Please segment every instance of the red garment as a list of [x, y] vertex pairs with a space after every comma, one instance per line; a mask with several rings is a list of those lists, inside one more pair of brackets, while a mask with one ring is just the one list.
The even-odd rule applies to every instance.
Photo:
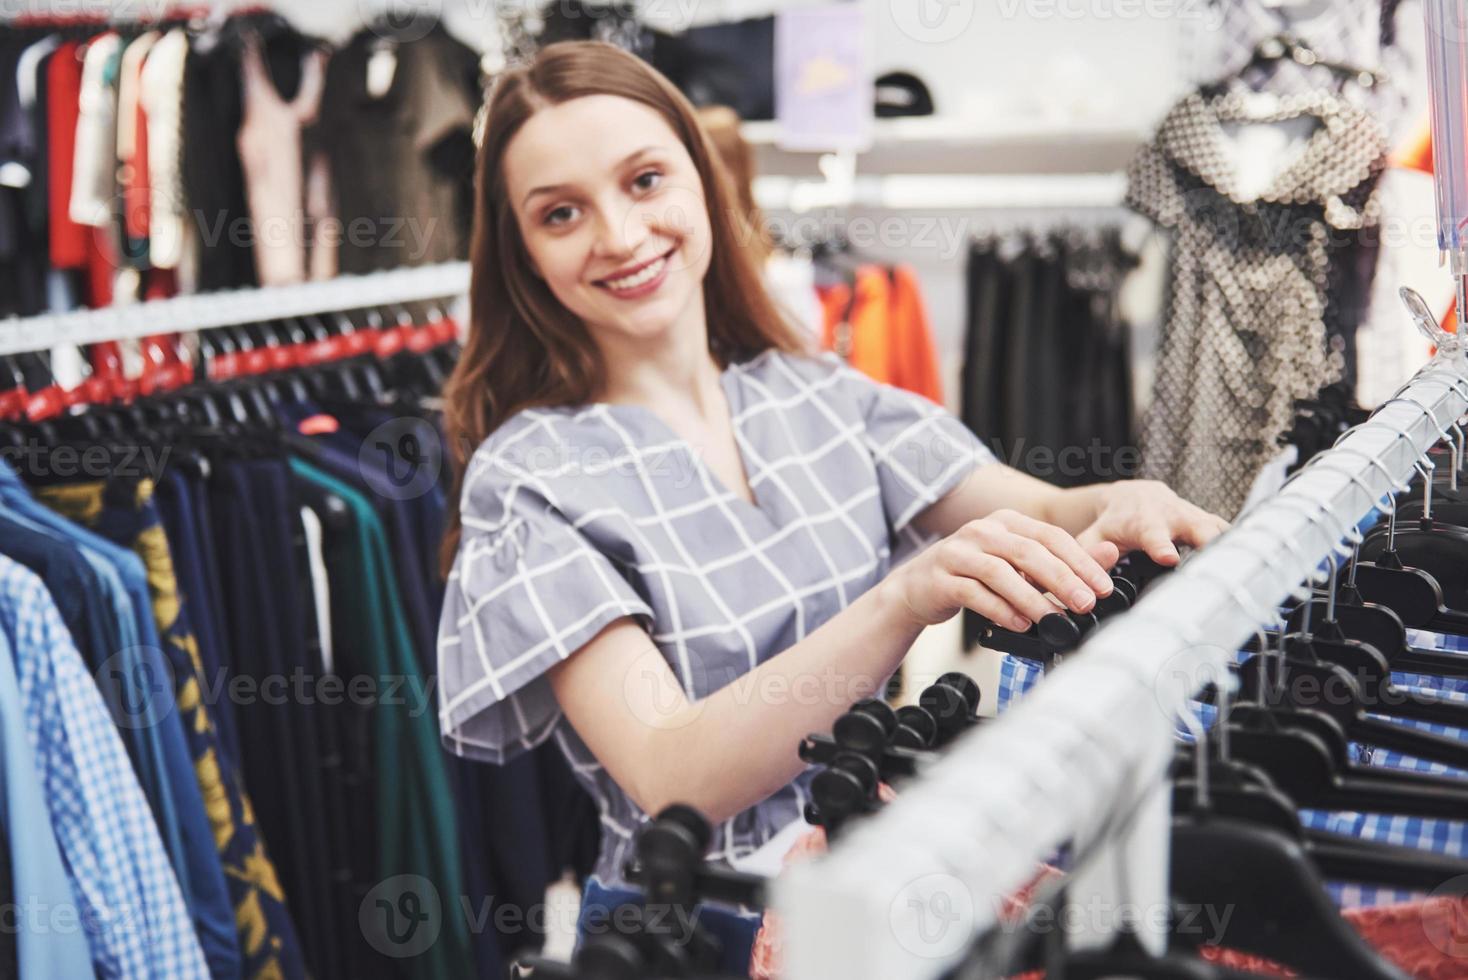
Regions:
[[87, 261], [87, 240], [91, 230], [71, 220], [69, 212], [69, 203], [73, 177], [75, 133], [79, 109], [79, 97], [82, 66], [79, 56], [80, 45], [76, 42], [64, 42], [54, 52], [46, 67], [48, 187], [49, 207], [50, 265], [59, 269], [81, 268]]

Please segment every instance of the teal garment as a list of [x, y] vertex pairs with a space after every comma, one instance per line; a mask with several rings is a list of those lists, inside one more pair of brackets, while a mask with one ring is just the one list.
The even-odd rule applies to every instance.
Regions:
[[365, 495], [307, 463], [291, 459], [292, 473], [343, 499], [351, 511], [351, 530], [344, 532], [327, 531], [324, 541], [333, 590], [344, 590], [346, 603], [359, 613], [333, 625], [338, 674], [365, 675], [379, 679], [406, 678], [395, 701], [376, 704], [373, 714], [378, 829], [377, 860], [381, 879], [413, 873], [433, 882], [443, 909], [441, 933], [424, 953], [401, 961], [415, 977], [454, 979], [474, 972], [467, 922], [458, 903], [464, 892], [455, 813], [428, 682], [417, 665], [381, 519]]
[[[0, 629], [0, 787], [0, 824], [8, 836], [14, 894], [20, 902], [35, 900], [37, 910], [79, 910], [53, 830], [34, 753], [26, 732], [25, 711], [15, 669], [14, 655], [5, 632]], [[17, 929], [18, 969], [22, 977], [84, 977], [92, 975], [91, 952], [85, 931], [80, 928]]]

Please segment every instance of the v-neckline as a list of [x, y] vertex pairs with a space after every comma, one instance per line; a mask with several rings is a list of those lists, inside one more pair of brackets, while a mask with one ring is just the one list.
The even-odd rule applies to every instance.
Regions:
[[742, 405], [742, 394], [737, 387], [733, 365], [723, 368], [720, 374], [720, 386], [725, 398], [738, 461], [753, 499], [747, 500], [726, 483], [721, 476], [710, 468], [688, 440], [680, 434], [656, 412], [644, 405], [619, 403], [602, 403], [602, 407], [611, 410], [627, 410], [646, 419], [687, 456], [700, 475], [716, 494], [731, 501], [738, 507], [768, 522], [773, 522], [773, 516], [768, 510], [752, 480], [753, 472], [745, 447], [745, 437], [739, 421], [739, 415]]

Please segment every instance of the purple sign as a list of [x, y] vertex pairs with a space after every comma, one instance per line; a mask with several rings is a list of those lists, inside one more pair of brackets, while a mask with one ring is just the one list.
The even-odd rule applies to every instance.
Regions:
[[861, 3], [844, 3], [782, 10], [777, 14], [775, 38], [775, 114], [779, 128], [778, 145], [783, 149], [807, 151], [864, 150], [871, 145], [874, 108], [874, 85], [868, 65], [868, 41]]

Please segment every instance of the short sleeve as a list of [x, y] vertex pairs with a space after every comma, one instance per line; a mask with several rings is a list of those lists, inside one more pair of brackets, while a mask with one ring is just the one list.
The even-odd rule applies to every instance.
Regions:
[[873, 380], [848, 367], [842, 366], [844, 386], [855, 396], [864, 422], [864, 439], [874, 461], [886, 520], [894, 536], [903, 532], [918, 514], [962, 483], [973, 470], [996, 461], [994, 454], [960, 421], [942, 407], [920, 395]]
[[464, 531], [448, 582], [438, 637], [439, 707], [443, 744], [458, 755], [502, 763], [546, 740], [561, 717], [545, 673], [551, 667], [572, 655], [608, 624], [624, 616], [640, 617], [645, 627], [651, 624], [652, 610], [607, 557], [567, 520], [536, 486], [533, 476], [516, 477], [514, 467], [481, 454], [472, 462], [463, 497]]

